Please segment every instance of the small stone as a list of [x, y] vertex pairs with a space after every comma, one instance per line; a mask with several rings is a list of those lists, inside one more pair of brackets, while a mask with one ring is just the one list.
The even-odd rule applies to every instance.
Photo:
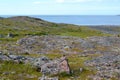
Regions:
[[10, 38], [14, 37], [15, 36], [11, 33], [8, 33], [7, 37]]
[[35, 75], [31, 75], [27, 74], [27, 78], [28, 78], [32, 79], [38, 77]]
[[78, 69], [80, 70], [81, 73], [83, 70], [83, 68]]
[[39, 77], [38, 80], [59, 80], [59, 78], [57, 77], [50, 77], [42, 75], [42, 77]]
[[3, 75], [9, 75], [11, 73], [9, 72], [3, 72]]

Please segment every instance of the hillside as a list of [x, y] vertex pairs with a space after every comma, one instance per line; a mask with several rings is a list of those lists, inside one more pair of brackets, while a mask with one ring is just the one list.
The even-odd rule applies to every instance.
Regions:
[[26, 16], [15, 16], [17, 17], [1, 18], [0, 21], [0, 80], [54, 80], [119, 80], [120, 76], [120, 37], [118, 36], [113, 36], [113, 34], [106, 33], [105, 31], [110, 31], [119, 32], [119, 30], [114, 28], [106, 28], [98, 27], [100, 28], [93, 27], [81, 26], [70, 24], [58, 24], [42, 20], [43, 19], [34, 18]]
[[108, 34], [104, 34], [104, 33], [97, 30], [86, 27], [69, 24], [58, 24], [49, 22], [36, 18], [34, 18], [26, 16], [15, 16], [17, 17], [12, 17], [1, 19], [0, 20], [0, 35], [4, 37], [1, 40], [7, 36], [7, 34], [11, 33], [12, 34], [14, 35], [14, 40], [16, 40], [26, 36], [27, 35], [49, 35], [47, 34], [52, 35], [59, 35], [74, 36], [82, 37], [95, 36], [103, 36]]

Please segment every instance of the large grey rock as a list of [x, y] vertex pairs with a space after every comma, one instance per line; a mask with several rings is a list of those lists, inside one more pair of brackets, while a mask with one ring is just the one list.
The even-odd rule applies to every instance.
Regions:
[[22, 55], [15, 55], [9, 54], [11, 55], [7, 54], [2, 54], [4, 53], [0, 54], [0, 60], [3, 61], [12, 61], [18, 63], [31, 64], [33, 63], [31, 63], [34, 59], [35, 58], [20, 56]]
[[66, 72], [66, 73], [70, 74], [70, 69], [67, 59], [65, 57], [61, 57], [60, 59], [51, 60], [44, 56], [43, 57], [37, 58], [32, 62], [32, 65], [37, 68], [37, 70], [42, 72], [44, 74], [57, 74], [62, 72]]
[[36, 67], [36, 68], [41, 70], [41, 66], [51, 61], [49, 60], [51, 59], [46, 58], [48, 57], [42, 56], [44, 57], [36, 58], [32, 63], [32, 65]]
[[5, 61], [10, 61], [10, 58], [5, 55], [0, 55], [0, 60]]
[[[27, 60], [28, 62], [28, 58], [24, 57], [25, 56], [15, 55], [8, 55], [8, 56], [13, 62], [20, 63], [26, 63]], [[30, 62], [30, 61], [29, 60], [29, 62]]]
[[8, 55], [10, 59], [17, 60], [25, 60], [26, 58], [24, 56], [16, 55]]
[[61, 59], [51, 61], [41, 66], [41, 72], [44, 74], [58, 74], [62, 72], [66, 72], [66, 73], [70, 74], [71, 70], [70, 72], [70, 68], [67, 60], [65, 57], [64, 57], [60, 58]]

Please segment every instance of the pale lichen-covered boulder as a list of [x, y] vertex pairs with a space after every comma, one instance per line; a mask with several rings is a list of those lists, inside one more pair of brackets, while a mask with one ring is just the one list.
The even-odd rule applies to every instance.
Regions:
[[50, 62], [45, 64], [41, 66], [41, 72], [44, 74], [56, 74], [60, 73], [65, 72], [69, 74], [70, 74], [70, 68], [68, 62], [68, 60], [64, 57], [61, 58], [57, 60], [50, 61]]

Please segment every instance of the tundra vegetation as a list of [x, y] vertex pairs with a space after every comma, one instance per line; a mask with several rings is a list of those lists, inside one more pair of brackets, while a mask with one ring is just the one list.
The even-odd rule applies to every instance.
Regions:
[[[33, 60], [40, 57], [45, 56], [51, 60], [53, 60], [60, 59], [64, 54], [67, 57], [69, 65], [71, 72], [72, 73], [68, 74], [64, 72], [53, 75], [52, 74], [48, 74], [45, 76], [53, 77], [57, 77], [61, 80], [102, 80], [106, 80], [110, 79], [112, 80], [116, 80], [120, 79], [120, 52], [120, 39], [118, 35], [120, 34], [119, 32], [120, 28], [118, 27], [111, 28], [111, 27], [107, 29], [106, 27], [97, 28], [95, 27], [81, 26], [70, 24], [62, 24], [64, 23], [58, 24], [50, 22], [49, 22], [39, 19], [26, 16], [19, 16], [15, 17], [5, 18], [0, 18], [0, 80], [38, 80], [39, 76], [40, 77], [44, 75], [39, 71], [37, 71], [36, 67], [32, 66], [31, 61], [29, 63], [29, 59]], [[17, 56], [17, 60], [19, 55], [20, 56], [27, 58], [28, 62], [24, 64], [24, 60], [19, 62], [19, 59], [17, 63], [15, 58], [13, 57]], [[110, 34], [109, 31], [113, 31]], [[106, 30], [104, 31], [100, 29], [102, 29]]]

